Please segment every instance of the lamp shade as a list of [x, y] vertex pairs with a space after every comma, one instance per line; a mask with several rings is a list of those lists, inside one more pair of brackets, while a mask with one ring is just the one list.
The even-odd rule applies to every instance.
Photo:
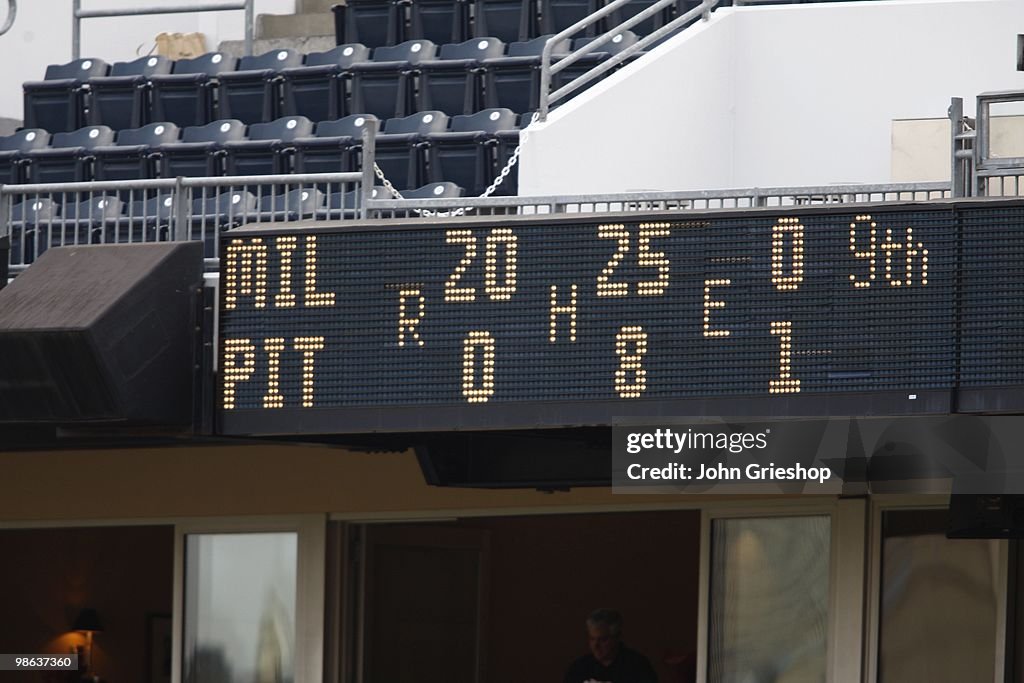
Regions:
[[83, 608], [79, 613], [73, 624], [72, 630], [76, 631], [97, 632], [103, 632], [103, 627], [95, 608]]

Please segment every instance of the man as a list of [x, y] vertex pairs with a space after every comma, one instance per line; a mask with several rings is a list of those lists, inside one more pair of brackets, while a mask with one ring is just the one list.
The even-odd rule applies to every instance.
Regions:
[[590, 653], [576, 660], [569, 668], [564, 679], [564, 683], [657, 683], [657, 676], [649, 660], [641, 654], [623, 645], [621, 641], [622, 617], [619, 612], [609, 609], [598, 609], [593, 612], [586, 621]]

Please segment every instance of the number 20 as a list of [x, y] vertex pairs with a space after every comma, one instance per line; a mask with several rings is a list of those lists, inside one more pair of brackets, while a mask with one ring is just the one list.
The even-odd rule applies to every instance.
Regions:
[[[485, 240], [484, 289], [491, 300], [509, 300], [516, 291], [517, 277], [517, 238], [510, 228], [498, 228], [492, 230]], [[472, 287], [458, 287], [457, 284], [477, 256], [477, 239], [470, 230], [447, 230], [446, 235], [446, 244], [465, 244], [464, 255], [444, 284], [445, 302], [470, 302], [476, 300], [476, 289]], [[499, 285], [498, 272], [498, 244], [504, 244], [504, 281]]]
[[[658, 272], [657, 279], [636, 283], [636, 293], [641, 296], [661, 296], [668, 285], [670, 265], [668, 259], [663, 252], [650, 251], [650, 239], [657, 237], [665, 237], [670, 234], [669, 223], [640, 224], [637, 242], [637, 265], [642, 268], [656, 268]], [[599, 239], [616, 239], [619, 246], [597, 278], [597, 295], [609, 297], [614, 296], [627, 296], [629, 285], [624, 282], [611, 282], [612, 275], [629, 250], [630, 234], [623, 224], [599, 225], [598, 232]]]

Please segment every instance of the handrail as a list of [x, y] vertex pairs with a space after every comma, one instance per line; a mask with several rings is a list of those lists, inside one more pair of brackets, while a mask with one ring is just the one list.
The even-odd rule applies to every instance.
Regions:
[[633, 0], [615, 0], [597, 11], [550, 38], [545, 44], [541, 58], [539, 120], [545, 121], [551, 104], [561, 99], [665, 36], [700, 16], [706, 21], [719, 0], [702, 0], [701, 4], [684, 13], [652, 33], [642, 38], [636, 43], [585, 72], [554, 92], [550, 92], [551, 77], [611, 40], [623, 31], [669, 7], [675, 5], [675, 0], [659, 0], [641, 12], [631, 17], [584, 46], [552, 64], [554, 46]]
[[7, 33], [12, 27], [15, 21], [17, 13], [17, 4], [16, 0], [8, 0], [8, 14], [4, 24], [0, 28], [0, 35]]
[[81, 19], [94, 18], [202, 12], [244, 10], [245, 35], [244, 46], [244, 53], [247, 57], [252, 54], [253, 44], [254, 0], [241, 0], [147, 7], [134, 7], [111, 9], [102, 9], [82, 10], [80, 0], [73, 0], [72, 53], [72, 59], [76, 60], [81, 57]]

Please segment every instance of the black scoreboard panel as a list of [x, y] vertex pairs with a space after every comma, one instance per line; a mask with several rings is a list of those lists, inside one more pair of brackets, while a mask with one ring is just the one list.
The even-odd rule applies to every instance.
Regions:
[[[525, 428], [607, 424], [619, 415], [793, 415], [949, 413], [957, 409], [958, 389], [1002, 389], [1004, 408], [1024, 381], [1024, 206], [1013, 202], [890, 206], [479, 219], [411, 224], [389, 223], [243, 230], [226, 233], [221, 244], [219, 363], [219, 429], [226, 434], [282, 434]], [[984, 409], [985, 394], [973, 393], [973, 409]]]

